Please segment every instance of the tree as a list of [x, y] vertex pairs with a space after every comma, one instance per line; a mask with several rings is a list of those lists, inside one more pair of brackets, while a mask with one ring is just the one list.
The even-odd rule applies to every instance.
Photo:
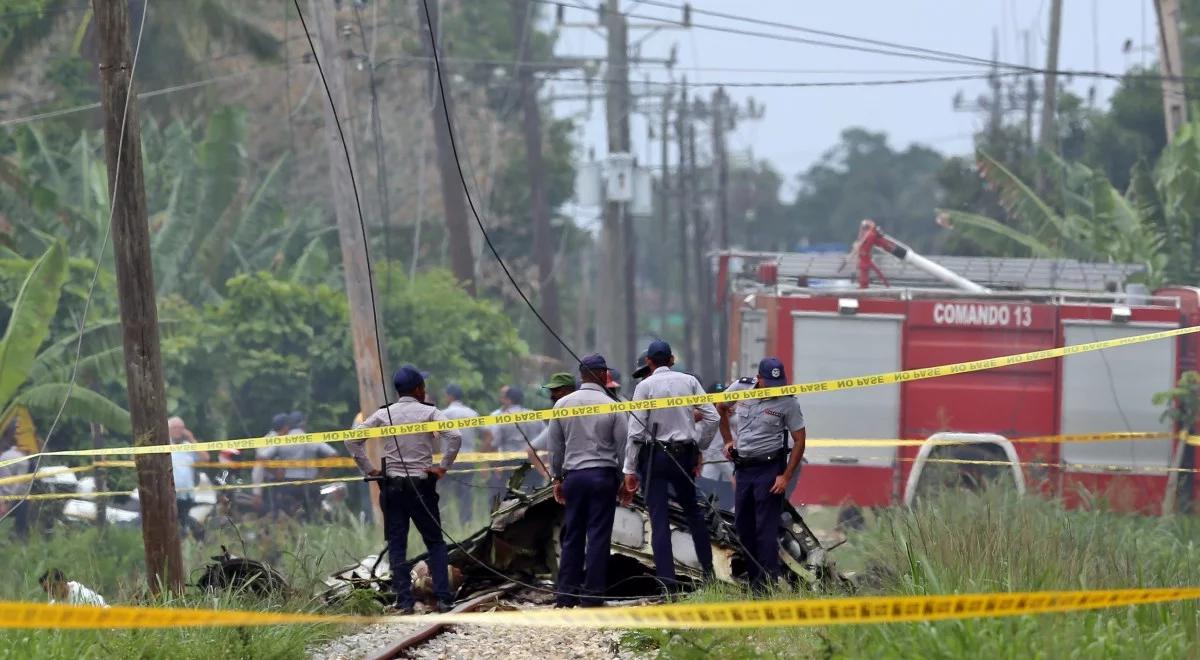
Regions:
[[[3, 338], [0, 342], [0, 419], [7, 419], [16, 407], [24, 407], [36, 415], [55, 416], [61, 406], [64, 416], [99, 423], [119, 433], [129, 433], [129, 414], [119, 406], [103, 396], [71, 381], [67, 361], [74, 370], [73, 353], [66, 351], [79, 337], [68, 337], [41, 350], [50, 333], [50, 329], [66, 279], [67, 265], [66, 250], [60, 241], [32, 264], [11, 309]], [[81, 357], [78, 367], [83, 376], [99, 371], [114, 358], [113, 348], [109, 348]]]
[[1104, 175], [1080, 163], [1071, 163], [1043, 152], [1041, 166], [1050, 173], [1053, 197], [1042, 197], [995, 158], [981, 151], [977, 155], [979, 173], [997, 193], [1010, 221], [1006, 222], [968, 211], [949, 209], [939, 210], [941, 220], [990, 254], [1020, 254], [1045, 257], [1067, 257], [1085, 260], [1137, 263], [1145, 266], [1144, 281], [1152, 286], [1168, 282], [1184, 284], [1195, 280], [1197, 269], [1194, 235], [1200, 210], [1200, 123], [1193, 121], [1182, 128], [1176, 141], [1167, 147], [1153, 170], [1141, 160], [1132, 169], [1128, 191], [1122, 195]]
[[913, 144], [903, 151], [894, 151], [887, 143], [886, 135], [859, 128], [843, 130], [839, 144], [827, 151], [818, 162], [799, 177], [800, 190], [790, 210], [795, 220], [786, 237], [786, 244], [793, 245], [804, 240], [811, 242], [851, 242], [856, 234], [858, 223], [864, 218], [873, 218], [891, 233], [922, 250], [933, 240], [936, 229], [929, 216], [938, 199], [937, 174], [943, 163], [942, 155], [925, 147]]

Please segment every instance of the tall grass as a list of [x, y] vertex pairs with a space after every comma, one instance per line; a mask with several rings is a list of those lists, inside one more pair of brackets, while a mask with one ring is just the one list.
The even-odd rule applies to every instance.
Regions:
[[[124, 604], [298, 612], [315, 611], [322, 606], [315, 596], [322, 588], [321, 580], [334, 569], [354, 563], [383, 546], [376, 529], [346, 520], [338, 524], [300, 524], [286, 519], [274, 521], [265, 520], [211, 530], [206, 543], [184, 542], [184, 554], [189, 584], [194, 584], [212, 555], [219, 555], [222, 543], [234, 554], [267, 561], [288, 578], [292, 593], [264, 599], [234, 594], [206, 594], [191, 586], [183, 596], [151, 598], [146, 593], [141, 530], [129, 528], [56, 527], [51, 533], [19, 540], [0, 528], [0, 600], [45, 601], [36, 579], [49, 568], [56, 568], [104, 596], [110, 604]], [[0, 631], [0, 658], [302, 658], [306, 649], [341, 632], [338, 627], [305, 625], [243, 628], [60, 631], [54, 630]]]
[[[850, 544], [868, 568], [861, 582], [863, 594], [909, 595], [981, 592], [1187, 586], [1200, 585], [1200, 521], [1190, 517], [1152, 518], [1093, 511], [1065, 511], [1056, 502], [999, 491], [978, 494], [954, 492], [928, 498], [918, 510], [896, 509], [880, 514], [870, 528], [851, 538]], [[719, 633], [633, 634], [626, 637], [629, 644], [658, 649], [666, 657], [816, 657], [1059, 658], [1131, 657], [1148, 658], [1200, 657], [1200, 610], [1194, 601], [1077, 613], [913, 624], [855, 625]], [[728, 593], [708, 592], [697, 597], [708, 600], [732, 597]], [[812, 595], [781, 593], [777, 597], [804, 598]]]

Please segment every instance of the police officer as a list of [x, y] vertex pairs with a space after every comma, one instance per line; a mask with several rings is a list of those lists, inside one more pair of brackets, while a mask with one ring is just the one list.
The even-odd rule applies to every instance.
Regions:
[[[784, 498], [793, 474], [798, 470], [805, 448], [806, 433], [803, 415], [797, 398], [790, 396], [739, 401], [731, 410], [722, 411], [720, 426], [726, 449], [735, 466], [735, 524], [741, 545], [752, 557], [748, 563], [748, 575], [753, 588], [760, 590], [780, 576], [778, 529]], [[787, 379], [783, 364], [778, 358], [768, 357], [760, 362], [754, 389], [787, 385]], [[786, 439], [789, 434], [794, 441], [794, 445], [789, 452]]]
[[[457, 504], [460, 523], [466, 528], [474, 521], [476, 505], [477, 496], [482, 492], [479, 487], [465, 476], [453, 477], [449, 486], [450, 496]], [[443, 394], [444, 406], [441, 411], [449, 419], [458, 419], [478, 417], [479, 413], [464, 403], [464, 392], [460, 385], [452, 383], [445, 387]], [[479, 452], [479, 431], [475, 429], [461, 429], [462, 443], [460, 451], [470, 453]]]
[[[547, 432], [555, 499], [565, 507], [562, 531], [556, 606], [561, 607], [602, 605], [607, 582], [607, 570], [615, 511], [620, 488], [620, 468], [627, 436], [627, 421], [624, 414], [614, 413], [551, 420]], [[604, 356], [594, 354], [582, 358], [580, 365], [581, 387], [555, 402], [554, 409], [608, 403], [612, 400], [605, 390], [608, 382], [608, 368]]]
[[[450, 588], [447, 547], [442, 535], [438, 496], [436, 485], [451, 467], [461, 447], [462, 436], [457, 429], [387, 437], [382, 439], [383, 469], [373, 465], [364, 448], [365, 440], [353, 440], [345, 443], [362, 472], [370, 477], [382, 477], [380, 497], [396, 604], [402, 613], [411, 613], [414, 606], [409, 563], [406, 554], [410, 520], [417, 529], [428, 551], [428, 562], [439, 612], [448, 611], [454, 604]], [[447, 420], [446, 414], [426, 402], [425, 380], [416, 368], [406, 364], [394, 374], [394, 386], [399, 400], [373, 413], [353, 428], [376, 427], [421, 422]], [[439, 466], [434, 466], [432, 460], [438, 439], [444, 443], [443, 457]]]
[[[711, 577], [713, 572], [710, 538], [706, 522], [696, 497], [695, 478], [699, 472], [702, 459], [701, 449], [711, 442], [717, 430], [719, 419], [716, 411], [710, 403], [691, 407], [679, 407], [634, 412], [630, 421], [624, 465], [626, 494], [630, 497], [639, 487], [639, 463], [645, 484], [644, 496], [651, 520], [652, 544], [656, 574], [666, 585], [675, 586], [676, 580], [669, 517], [668, 486], [672, 490], [687, 520], [699, 562], [705, 575]], [[703, 387], [694, 376], [670, 370], [674, 360], [670, 344], [657, 339], [648, 346], [646, 362], [650, 372], [635, 388], [632, 401], [666, 397], [704, 395]], [[700, 420], [694, 420], [693, 412], [699, 412]]]

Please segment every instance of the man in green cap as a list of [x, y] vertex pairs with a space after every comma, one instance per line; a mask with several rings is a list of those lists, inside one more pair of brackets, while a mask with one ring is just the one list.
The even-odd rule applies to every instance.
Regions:
[[[576, 378], [568, 372], [559, 372], [551, 375], [545, 384], [540, 387], [547, 391], [552, 402], [555, 403], [565, 396], [577, 390]], [[543, 471], [542, 465], [535, 457], [534, 450], [543, 451], [548, 449], [547, 431], [549, 427], [545, 425], [543, 429], [531, 442], [532, 448], [528, 452], [530, 462], [546, 479], [550, 476]]]

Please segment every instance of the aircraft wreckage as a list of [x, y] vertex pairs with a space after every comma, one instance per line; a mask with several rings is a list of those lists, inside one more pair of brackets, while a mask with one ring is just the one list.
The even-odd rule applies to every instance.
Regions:
[[[449, 542], [451, 580], [458, 600], [505, 586], [517, 598], [533, 602], [550, 601], [558, 565], [563, 507], [554, 500], [551, 486], [521, 491], [528, 465], [513, 475], [506, 495], [493, 510], [490, 524], [467, 538]], [[663, 596], [660, 580], [655, 577], [648, 512], [639, 496], [629, 506], [619, 505], [616, 510], [610, 554], [608, 598], [617, 599]], [[826, 591], [842, 591], [854, 588], [849, 576], [838, 571], [832, 558], [793, 506], [785, 502], [778, 533], [780, 554], [786, 578], [797, 587]], [[733, 514], [716, 506], [714, 497], [707, 508], [716, 579], [733, 584], [744, 580], [746, 562], [735, 533]], [[385, 550], [332, 574], [325, 582], [328, 588], [324, 595], [327, 602], [338, 602], [357, 589], [373, 590], [382, 596], [390, 592], [391, 572]], [[678, 576], [683, 583], [698, 586], [703, 575], [681, 510], [673, 503], [671, 515], [673, 548]], [[414, 558], [412, 573], [414, 590], [418, 599], [433, 599], [424, 553]]]

